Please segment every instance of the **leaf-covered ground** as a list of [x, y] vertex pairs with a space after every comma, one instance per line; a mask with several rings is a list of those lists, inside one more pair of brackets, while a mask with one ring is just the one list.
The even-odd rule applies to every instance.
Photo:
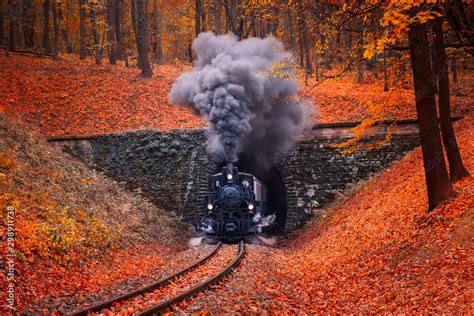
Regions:
[[[474, 177], [470, 176], [459, 181], [454, 186], [457, 194], [430, 213], [426, 212], [427, 206], [421, 152], [419, 147], [384, 172], [358, 186], [327, 209], [326, 215], [318, 222], [310, 223], [305, 230], [290, 237], [281, 248], [247, 245], [247, 254], [239, 268], [221, 284], [174, 308], [183, 313], [198, 312], [205, 314], [226, 313], [258, 314], [265, 313], [385, 313], [469, 313], [471, 309], [472, 270], [474, 215]], [[149, 247], [138, 246], [99, 260], [92, 265], [84, 267], [87, 280], [93, 280], [92, 285], [84, 285], [87, 291], [74, 289], [70, 281], [64, 281], [66, 291], [52, 293], [49, 300], [42, 300], [38, 308], [50, 308], [56, 305], [70, 310], [99, 301], [138, 287], [175, 269], [193, 262], [210, 251], [210, 246], [198, 247], [166, 257], [157, 248]], [[455, 124], [464, 162], [470, 171], [474, 170], [474, 143], [472, 138], [474, 118], [469, 117]], [[143, 305], [125, 311], [131, 313]], [[50, 288], [47, 282], [43, 287]]]
[[[167, 95], [174, 80], [183, 72], [191, 69], [191, 65], [165, 65], [155, 68], [153, 78], [146, 80], [140, 78], [138, 69], [105, 64], [99, 67], [90, 60], [82, 61], [73, 56], [65, 56], [63, 60], [57, 61], [47, 58], [38, 58], [12, 54], [8, 59], [2, 52], [0, 59], [0, 110], [16, 120], [22, 121], [35, 133], [49, 136], [70, 135], [89, 135], [147, 128], [165, 130], [177, 128], [193, 128], [206, 126], [204, 121], [183, 107], [169, 106]], [[410, 89], [393, 89], [389, 92], [384, 93], [382, 80], [367, 76], [365, 84], [356, 84], [352, 75], [340, 78], [330, 79], [318, 84], [313, 80], [301, 88], [302, 95], [311, 99], [315, 105], [318, 115], [315, 119], [315, 123], [324, 123], [346, 121], [357, 121], [370, 117], [378, 119], [403, 119], [416, 117], [413, 93]], [[453, 115], [465, 115], [472, 111], [474, 104], [472, 97], [474, 82], [474, 77], [466, 75], [462, 83], [453, 85]]]
[[[284, 247], [276, 249], [259, 246], [248, 246], [248, 254], [234, 277], [194, 300], [176, 308], [183, 311], [260, 313], [264, 311], [304, 313], [399, 312], [469, 312], [471, 307], [473, 230], [473, 176], [454, 184], [458, 194], [430, 213], [426, 213], [426, 194], [420, 148], [398, 163], [359, 187], [329, 208], [320, 222], [309, 224], [306, 230], [290, 238]], [[0, 114], [0, 144], [2, 148], [0, 159], [0, 209], [12, 204], [17, 208], [16, 221], [18, 250], [16, 285], [19, 308], [68, 310], [122, 293], [192, 262], [210, 250], [204, 246], [177, 253], [176, 220], [163, 215], [159, 209], [104, 176], [77, 163], [43, 141], [24, 132]], [[161, 129], [203, 127], [205, 123], [185, 109], [168, 105], [166, 95], [173, 80], [190, 67], [165, 65], [156, 69], [154, 79], [140, 80], [138, 70], [106, 65], [100, 66], [70, 57], [61, 61], [14, 55], [7, 59], [0, 53], [0, 111], [39, 135], [88, 135], [143, 128]], [[315, 103], [320, 114], [318, 122], [356, 121], [371, 115], [386, 118], [414, 118], [413, 93], [409, 90], [395, 90], [383, 95], [381, 82], [352, 83], [353, 78], [341, 78], [324, 82], [311, 90], [302, 89]], [[472, 116], [472, 81], [453, 86], [454, 114], [467, 116], [455, 126], [463, 157], [470, 172], [474, 172], [474, 120]], [[6, 276], [1, 272], [0, 300], [5, 301]], [[5, 236], [5, 220], [3, 216], [0, 235]], [[5, 272], [5, 263], [1, 260], [0, 269]], [[152, 229], [161, 223], [161, 229]]]
[[[421, 152], [419, 148], [409, 154], [402, 160], [369, 181], [329, 208], [325, 220], [308, 225], [306, 230], [291, 237], [284, 248], [275, 249], [259, 246], [248, 246], [249, 252], [234, 277], [217, 287], [216, 291], [199, 295], [193, 302], [177, 308], [183, 312], [202, 311], [213, 313], [226, 313], [232, 312], [259, 314], [263, 312], [278, 313], [282, 311], [290, 313], [398, 313], [447, 313], [464, 314], [472, 312], [472, 284], [474, 276], [472, 267], [474, 219], [474, 177], [470, 176], [455, 183], [456, 195], [430, 213], [426, 212], [427, 206]], [[474, 119], [471, 117], [456, 124], [463, 158], [470, 172], [474, 172]]]
[[74, 57], [61, 61], [57, 61], [47, 58], [36, 58], [14, 55], [9, 58], [0, 53], [0, 111], [6, 112], [8, 116], [25, 123], [35, 134], [50, 135], [89, 135], [144, 128], [152, 128], [165, 130], [175, 128], [188, 128], [204, 126], [201, 120], [183, 108], [170, 106], [167, 102], [167, 94], [175, 78], [183, 71], [182, 67], [167, 65], [156, 69], [153, 79], [145, 80], [140, 78], [138, 69], [106, 65], [98, 66], [88, 60], [82, 61]]
[[[187, 235], [186, 228], [177, 217], [161, 210], [137, 194], [128, 192], [114, 181], [82, 164], [40, 138], [31, 135], [0, 113], [0, 222], [0, 235], [2, 239], [0, 250], [0, 301], [6, 302], [7, 271], [8, 267], [4, 259], [7, 252], [7, 224], [6, 207], [15, 207], [13, 225], [15, 232], [14, 245], [16, 252], [15, 262], [16, 306], [21, 309], [38, 300], [46, 300], [62, 295], [94, 290], [150, 271], [166, 262], [166, 256], [182, 248], [182, 241]], [[1, 304], [0, 310], [6, 309], [6, 304]]]

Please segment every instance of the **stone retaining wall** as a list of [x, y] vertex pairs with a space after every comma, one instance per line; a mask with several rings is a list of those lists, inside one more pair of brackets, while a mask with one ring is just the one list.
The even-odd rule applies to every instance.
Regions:
[[[178, 130], [169, 132], [149, 131], [140, 131], [80, 138], [74, 137], [49, 139], [54, 143], [92, 167], [102, 170], [109, 176], [124, 184], [129, 189], [138, 191], [161, 208], [178, 213], [186, 222], [195, 223], [202, 217], [204, 210], [204, 197], [207, 186], [207, 176], [216, 171], [216, 164], [205, 150], [205, 130]], [[317, 126], [299, 138], [293, 150], [285, 156], [279, 164], [287, 189], [288, 209], [286, 227], [287, 232], [299, 227], [310, 217], [314, 210], [322, 208], [334, 199], [337, 193], [381, 170], [418, 145], [418, 133], [415, 123], [400, 123], [397, 128], [391, 128], [391, 141], [380, 149], [368, 152], [360, 152], [350, 155], [343, 154], [332, 145], [348, 139], [351, 135], [350, 125], [336, 124]], [[384, 137], [388, 130], [384, 127], [373, 127], [373, 137]]]

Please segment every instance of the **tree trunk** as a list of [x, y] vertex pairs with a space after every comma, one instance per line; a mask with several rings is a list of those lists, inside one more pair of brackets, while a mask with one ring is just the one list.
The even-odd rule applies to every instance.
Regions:
[[147, 0], [136, 0], [137, 17], [138, 43], [137, 41], [138, 51], [138, 55], [140, 56], [142, 73], [141, 72], [141, 76], [145, 78], [150, 78], [153, 74], [149, 59], [148, 52], [148, 36], [147, 13]]
[[438, 93], [438, 89], [437, 82], [438, 82], [437, 75], [438, 71], [437, 70], [437, 66], [436, 59], [437, 59], [435, 50], [434, 48], [430, 48], [430, 56], [432, 68], [433, 77], [432, 81], [433, 91], [436, 93]]
[[120, 60], [124, 60], [124, 39], [122, 29], [123, 6], [124, 4], [123, 0], [115, 0], [115, 33], [117, 46], [116, 51], [116, 58]]
[[66, 28], [64, 26], [61, 30], [65, 45], [66, 45], [66, 50], [68, 54], [72, 54], [74, 50], [73, 49], [72, 44], [69, 38], [69, 35]]
[[[352, 32], [349, 32], [348, 43], [348, 51], [350, 51], [351, 52], [353, 48], [352, 46], [353, 44], [353, 37]], [[352, 71], [353, 70], [353, 66], [352, 57], [350, 56], [348, 58], [349, 63], [348, 64], [348, 71]], [[349, 54], [351, 55], [353, 54]]]
[[429, 210], [434, 209], [440, 202], [453, 195], [453, 190], [447, 174], [441, 142], [437, 118], [435, 97], [431, 82], [432, 78], [432, 71], [429, 57], [430, 51], [426, 27], [426, 23], [423, 24], [418, 23], [411, 25], [408, 33], [413, 73], [416, 102], [416, 106], [421, 144], [424, 164], [425, 177], [427, 186]]
[[[63, 16], [61, 7], [59, 7], [58, 12], [59, 24], [63, 25], [62, 26], [61, 30], [64, 42], [64, 43], [66, 46], [66, 50], [69, 54], [73, 53], [73, 49], [71, 41], [70, 41], [68, 32], [66, 27], [68, 23], [68, 18], [66, 18], [66, 23], [61, 23]], [[68, 17], [68, 13], [66, 16]]]
[[15, 19], [14, 28], [14, 33], [15, 42], [16, 46], [22, 46], [22, 32], [20, 32], [20, 28], [23, 27], [24, 23], [23, 18], [23, 1], [21, 0], [15, 0], [17, 1], [13, 1], [14, 13], [14, 21]]
[[4, 46], [4, 23], [6, 19], [5, 18], [5, 14], [3, 8], [3, 3], [0, 3], [0, 45]]
[[8, 9], [7, 7], [8, 13], [9, 27], [8, 36], [7, 49], [7, 53], [8, 55], [8, 51], [12, 51], [15, 50], [15, 31], [14, 33], [15, 25], [15, 16], [13, 0], [8, 0]]
[[315, 75], [316, 81], [318, 81], [320, 80], [319, 75], [319, 58], [318, 49], [319, 48], [315, 47]]
[[291, 48], [295, 48], [296, 44], [294, 33], [294, 26], [293, 21], [291, 16], [291, 12], [287, 12], [287, 14], [285, 18], [286, 24], [287, 33], [289, 45]]
[[212, 2], [211, 0], [207, 0], [207, 10], [208, 30], [211, 31], [213, 30], [212, 25], [212, 14], [211, 10]]
[[55, 59], [58, 59], [59, 49], [59, 26], [58, 11], [60, 3], [59, 3], [55, 1], [54, 0], [52, 8], [53, 18], [53, 29], [54, 33], [53, 44], [53, 55]]
[[358, 57], [357, 66], [357, 81], [358, 83], [362, 83], [364, 79], [364, 61], [362, 60], [363, 56], [363, 39], [361, 36], [358, 43], [357, 54], [357, 59]]
[[303, 11], [303, 8], [300, 8], [300, 17], [302, 29], [302, 35], [303, 45], [305, 60], [305, 78], [307, 84], [308, 75], [309, 77], [312, 73], [312, 69], [311, 60], [309, 52], [309, 48], [308, 39], [307, 29], [306, 18]]
[[450, 58], [451, 70], [454, 84], [458, 82], [458, 78], [457, 67], [456, 57], [454, 55]]
[[86, 55], [86, 51], [85, 34], [86, 33], [85, 26], [86, 13], [85, 4], [85, 0], [79, 0], [79, 8], [80, 28], [80, 50], [79, 55], [80, 53], [80, 59], [85, 59]]
[[90, 11], [90, 15], [92, 27], [93, 39], [95, 54], [95, 58], [96, 64], [100, 65], [101, 63], [101, 57], [100, 46], [98, 30], [96, 12], [96, 5], [95, 3], [91, 3]]
[[230, 14], [229, 12], [230, 17], [231, 29], [233, 33], [237, 35], [237, 3], [238, 0], [230, 0]]
[[189, 43], [188, 46], [188, 60], [191, 64], [193, 61], [192, 47], [192, 43]]
[[44, 16], [43, 25], [43, 31], [42, 46], [45, 51], [50, 52], [51, 52], [50, 39], [50, 9], [51, 5], [50, 0], [44, 0], [43, 3], [43, 18]]
[[23, 13], [24, 11], [23, 29], [25, 42], [25, 46], [29, 48], [33, 48], [35, 44], [34, 43], [34, 39], [35, 31], [34, 27], [36, 18], [34, 5], [32, 0], [25, 0], [24, 2], [24, 6]]
[[154, 23], [154, 53], [157, 64], [162, 64], [163, 62], [162, 38], [161, 29], [161, 19], [158, 7], [158, 0], [154, 0], [153, 25]]
[[201, 0], [200, 2], [201, 6], [200, 10], [201, 22], [201, 32], [207, 31], [206, 30], [206, 15], [205, 4], [205, 0]]
[[107, 34], [107, 45], [109, 53], [108, 55], [110, 64], [115, 65], [116, 63], [116, 52], [115, 29], [115, 11], [116, 13], [115, 4], [115, 0], [106, 0], [106, 12]]
[[[137, 50], [140, 42], [139, 37], [138, 24], [137, 11], [136, 7], [137, 7], [136, 1], [138, 0], [131, 0], [131, 16], [132, 24], [135, 36], [135, 40], [137, 44]], [[141, 70], [142, 67], [142, 63], [140, 54], [138, 54], [138, 65]]]
[[383, 66], [384, 84], [384, 89], [383, 87], [384, 92], [388, 92], [389, 91], [388, 78], [387, 60], [387, 54], [385, 48], [383, 51]]
[[443, 36], [442, 23], [441, 18], [437, 18], [434, 22], [432, 27], [434, 35], [434, 45], [436, 53], [436, 66], [438, 78], [439, 104], [440, 126], [441, 124], [442, 138], [443, 142], [448, 159], [451, 181], [456, 181], [469, 174], [467, 170], [464, 166], [462, 160], [455, 135], [451, 118], [449, 80], [449, 74], [448, 65]]
[[468, 51], [472, 57], [474, 54], [474, 26], [472, 23], [472, 16], [469, 16], [465, 8], [465, 5], [469, 5], [471, 1], [454, 0], [445, 1], [445, 10], [446, 16], [449, 22], [452, 29], [456, 35], [460, 43], [464, 44], [464, 50]]
[[[277, 36], [277, 33], [279, 18], [275, 18], [277, 19], [270, 19], [269, 23], [268, 24], [268, 29], [267, 34], [269, 34], [272, 36]], [[271, 11], [273, 16], [279, 17], [280, 13], [279, 9], [274, 7], [273, 7]], [[306, 25], [307, 27], [307, 24]]]
[[195, 36], [197, 37], [201, 31], [201, 1], [203, 0], [195, 0]]
[[[304, 45], [303, 36], [303, 32], [299, 32], [298, 36], [299, 38], [298, 42], [299, 46], [299, 65], [302, 70], [304, 67], [304, 61], [305, 63], [304, 54]], [[300, 28], [299, 26], [298, 28]]]
[[214, 12], [215, 18], [214, 16], [215, 24], [215, 34], [218, 35], [222, 33], [222, 24], [221, 20], [222, 12], [222, 0], [215, 0], [214, 3]]

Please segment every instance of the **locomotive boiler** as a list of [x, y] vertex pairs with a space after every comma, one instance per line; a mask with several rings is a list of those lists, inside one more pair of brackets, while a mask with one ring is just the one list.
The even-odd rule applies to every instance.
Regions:
[[267, 191], [265, 185], [252, 174], [240, 172], [232, 163], [228, 163], [220, 172], [209, 177], [208, 182], [208, 193], [206, 199], [206, 214], [199, 224], [200, 228], [210, 242], [220, 240], [234, 241], [254, 238], [257, 232], [256, 223], [258, 218], [257, 214], [265, 214], [267, 206]]

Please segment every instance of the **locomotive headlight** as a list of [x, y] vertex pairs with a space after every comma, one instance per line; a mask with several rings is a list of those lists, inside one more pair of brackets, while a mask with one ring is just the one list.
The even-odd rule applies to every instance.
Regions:
[[250, 210], [253, 210], [254, 208], [254, 204], [250, 203], [248, 206], [249, 211]]
[[227, 174], [227, 178], [228, 180], [232, 180], [233, 176], [232, 174]]
[[207, 209], [210, 210], [214, 209], [213, 208], [213, 205], [210, 203], [207, 204]]

